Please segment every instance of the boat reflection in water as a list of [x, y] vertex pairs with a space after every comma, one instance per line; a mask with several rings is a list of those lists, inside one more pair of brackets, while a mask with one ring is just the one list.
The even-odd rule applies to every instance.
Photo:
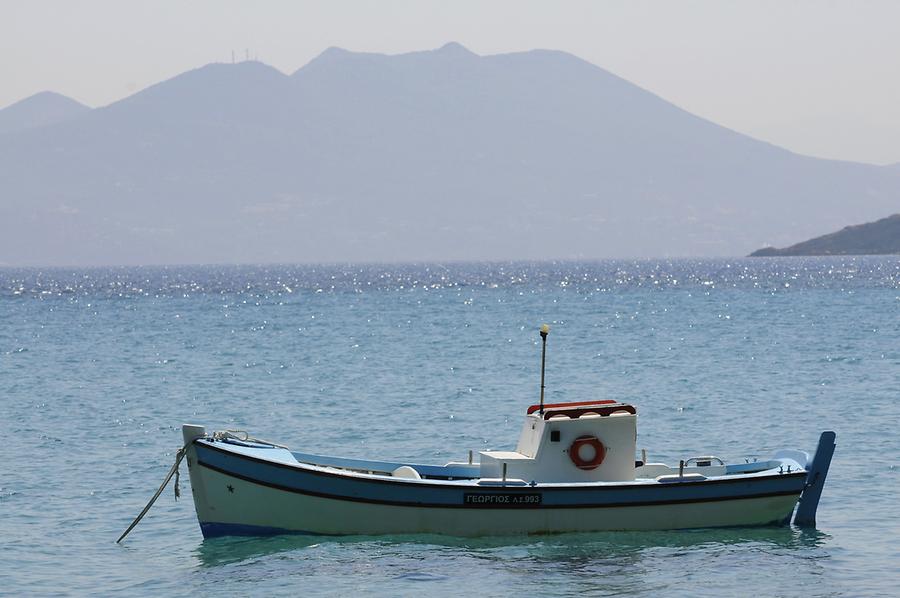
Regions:
[[756, 527], [682, 530], [643, 532], [606, 532], [570, 533], [536, 536], [486, 536], [477, 538], [427, 534], [327, 537], [304, 535], [285, 535], [260, 537], [230, 536], [207, 539], [196, 546], [194, 556], [202, 567], [216, 567], [277, 557], [295, 560], [313, 559], [319, 561], [324, 553], [338, 557], [352, 547], [348, 554], [358, 557], [371, 552], [379, 558], [387, 558], [392, 554], [405, 561], [412, 555], [427, 551], [431, 561], [440, 561], [444, 558], [476, 558], [482, 561], [505, 562], [513, 557], [517, 565], [551, 566], [564, 562], [570, 572], [582, 565], [595, 566], [599, 560], [632, 565], [668, 554], [677, 554], [696, 549], [704, 555], [714, 554], [730, 548], [759, 553], [795, 554], [807, 562], [824, 555], [830, 536], [813, 528], [801, 528], [789, 526]]

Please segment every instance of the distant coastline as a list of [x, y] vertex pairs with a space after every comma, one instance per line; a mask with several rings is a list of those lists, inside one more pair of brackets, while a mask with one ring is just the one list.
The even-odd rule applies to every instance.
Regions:
[[751, 253], [749, 257], [784, 256], [863, 255], [879, 255], [900, 254], [900, 213], [873, 222], [844, 227], [842, 230], [814, 238], [785, 248], [766, 247]]

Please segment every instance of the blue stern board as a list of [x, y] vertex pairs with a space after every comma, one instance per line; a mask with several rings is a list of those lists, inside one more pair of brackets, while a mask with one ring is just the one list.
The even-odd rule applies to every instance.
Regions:
[[814, 527], [816, 523], [816, 512], [835, 448], [836, 433], [832, 431], [826, 431], [821, 434], [817, 449], [808, 472], [806, 485], [802, 493], [794, 519], [794, 525], [806, 527]]

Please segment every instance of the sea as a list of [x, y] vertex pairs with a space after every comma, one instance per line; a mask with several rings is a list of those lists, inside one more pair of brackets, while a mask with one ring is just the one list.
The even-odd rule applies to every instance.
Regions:
[[[571, 262], [0, 269], [0, 595], [402, 596], [900, 596], [900, 256]], [[462, 538], [431, 535], [327, 537], [201, 538], [184, 465], [180, 501], [171, 486], [121, 545], [116, 540], [153, 494], [174, 462], [183, 422], [243, 431], [305, 452], [436, 464], [465, 459], [469, 451], [513, 448], [527, 407], [539, 398], [542, 323], [552, 326], [547, 346], [547, 402], [613, 398], [638, 407], [638, 447], [656, 462], [713, 454], [729, 461], [763, 459], [782, 447], [813, 451], [823, 429], [837, 432], [837, 447], [818, 512], [817, 528], [771, 527]]]

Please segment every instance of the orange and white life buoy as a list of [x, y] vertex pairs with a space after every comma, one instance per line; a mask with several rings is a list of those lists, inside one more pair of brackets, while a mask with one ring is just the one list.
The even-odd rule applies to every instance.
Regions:
[[573, 441], [568, 450], [569, 457], [575, 466], [583, 470], [592, 470], [597, 468], [604, 460], [606, 453], [606, 448], [598, 438], [584, 435], [577, 438]]

